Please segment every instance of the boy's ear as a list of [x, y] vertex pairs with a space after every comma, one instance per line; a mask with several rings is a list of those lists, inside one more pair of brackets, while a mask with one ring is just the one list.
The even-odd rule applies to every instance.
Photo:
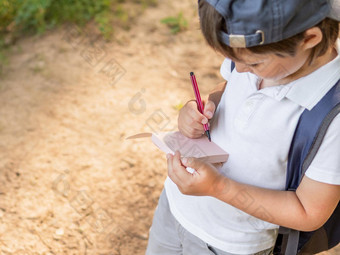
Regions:
[[302, 42], [301, 43], [302, 49], [307, 50], [312, 48], [319, 44], [322, 40], [323, 36], [323, 34], [320, 28], [318, 27], [313, 27], [311, 28], [306, 30], [304, 34], [304, 38]]

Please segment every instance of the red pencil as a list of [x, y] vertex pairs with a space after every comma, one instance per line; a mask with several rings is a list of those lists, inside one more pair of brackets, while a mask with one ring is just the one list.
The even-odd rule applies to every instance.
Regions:
[[[190, 72], [190, 76], [193, 88], [195, 95], [196, 100], [199, 112], [203, 114], [204, 108], [201, 98], [197, 83], [195, 76], [193, 72]], [[210, 142], [211, 140], [210, 131], [208, 123], [203, 125], [204, 127], [205, 132]]]

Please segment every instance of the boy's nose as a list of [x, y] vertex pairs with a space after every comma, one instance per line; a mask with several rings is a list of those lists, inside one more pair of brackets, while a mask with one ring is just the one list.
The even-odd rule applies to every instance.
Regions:
[[235, 65], [237, 72], [249, 72], [250, 70], [249, 66], [248, 66], [245, 64], [239, 62], [235, 62]]

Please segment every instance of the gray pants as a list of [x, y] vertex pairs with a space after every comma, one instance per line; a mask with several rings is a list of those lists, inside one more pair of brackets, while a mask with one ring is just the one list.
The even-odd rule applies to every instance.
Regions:
[[[152, 225], [150, 230], [148, 246], [147, 245], [146, 255], [237, 255], [222, 251], [209, 245], [194, 235], [184, 229], [171, 213], [165, 191], [164, 189], [159, 200], [159, 202], [155, 212]], [[252, 255], [269, 255], [273, 252], [271, 247], [270, 249], [262, 251]]]

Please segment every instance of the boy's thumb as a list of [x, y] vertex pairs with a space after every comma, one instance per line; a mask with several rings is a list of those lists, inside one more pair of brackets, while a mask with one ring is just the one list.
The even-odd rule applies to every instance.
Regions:
[[204, 115], [209, 119], [211, 119], [213, 117], [215, 110], [215, 106], [214, 102], [210, 101], [207, 101], [204, 107]]
[[182, 163], [185, 167], [189, 167], [192, 168], [196, 170], [200, 168], [202, 164], [202, 163], [199, 159], [191, 157], [187, 158], [188, 157], [185, 157], [181, 159]]

